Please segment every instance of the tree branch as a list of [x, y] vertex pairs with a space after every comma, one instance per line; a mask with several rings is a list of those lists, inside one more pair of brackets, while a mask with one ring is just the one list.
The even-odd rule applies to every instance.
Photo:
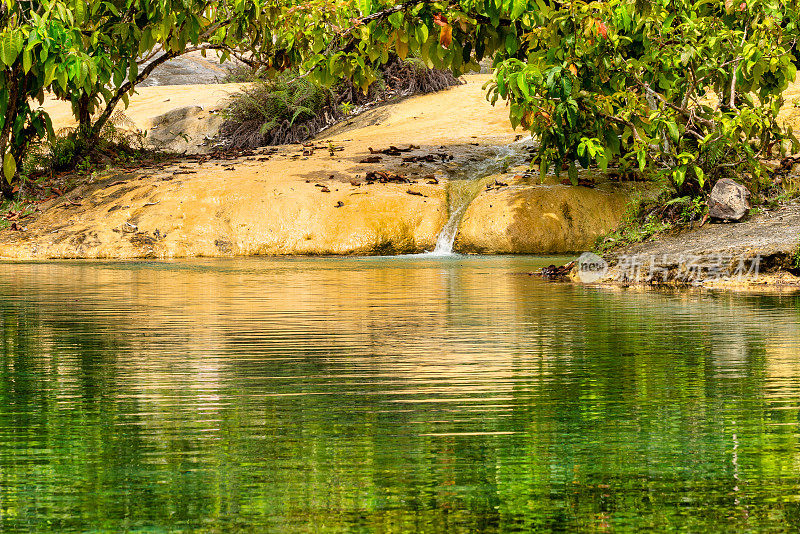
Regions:
[[[134, 81], [128, 81], [121, 86], [107, 103], [105, 109], [92, 126], [91, 137], [95, 139], [112, 114], [114, 109], [123, 96], [131, 91], [139, 84], [149, 77], [155, 68], [170, 60], [191, 52], [206, 50], [227, 50], [233, 52], [231, 48], [225, 45], [206, 44], [198, 46], [186, 48], [179, 52], [168, 52], [152, 60], [138, 75]], [[251, 66], [258, 66], [255, 62], [236, 55], [237, 59]]]
[[198, 40], [202, 41], [208, 38], [215, 32], [219, 29], [228, 25], [232, 22], [229, 18], [228, 20], [218, 22], [210, 26], [200, 35]]
[[260, 65], [258, 62], [245, 57], [234, 49], [226, 45], [217, 45], [210, 44], [193, 47], [188, 49], [183, 52], [184, 53], [207, 50], [217, 50], [228, 51], [233, 57], [251, 67], [255, 68]]
[[107, 103], [105, 109], [98, 118], [91, 130], [90, 138], [94, 139], [99, 135], [100, 131], [108, 120], [117, 104], [123, 97], [134, 89], [134, 87], [146, 79], [152, 72], [157, 67], [169, 60], [184, 54], [188, 49], [179, 53], [173, 52], [167, 52], [150, 62], [138, 75], [134, 81], [129, 80], [121, 86]]
[[[393, 14], [400, 12], [420, 4], [429, 4], [434, 3], [438, 0], [412, 0], [399, 4], [386, 9], [354, 20], [354, 23], [347, 29], [337, 32], [337, 34], [325, 50], [323, 55], [328, 55], [333, 52], [335, 43], [343, 36], [348, 34], [358, 27], [365, 24], [388, 17]], [[342, 45], [337, 51], [343, 50], [348, 45]]]

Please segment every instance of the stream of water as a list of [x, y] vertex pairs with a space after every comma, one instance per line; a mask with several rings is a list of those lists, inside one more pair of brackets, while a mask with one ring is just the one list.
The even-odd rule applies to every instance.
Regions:
[[449, 218], [438, 236], [434, 250], [428, 254], [435, 256], [448, 256], [453, 254], [453, 249], [458, 230], [462, 219], [467, 208], [484, 187], [484, 179], [489, 176], [507, 171], [509, 168], [523, 164], [530, 159], [531, 140], [528, 138], [503, 146], [492, 147], [490, 152], [484, 154], [472, 161], [459, 165], [458, 170], [453, 172], [448, 176], [447, 191]]
[[2, 263], [0, 282], [0, 531], [5, 533], [166, 532], [377, 532], [402, 534], [448, 532], [798, 532], [800, 518], [800, 296], [606, 291], [544, 281], [528, 274], [560, 259], [527, 257], [411, 256], [384, 258], [265, 258], [148, 262]]

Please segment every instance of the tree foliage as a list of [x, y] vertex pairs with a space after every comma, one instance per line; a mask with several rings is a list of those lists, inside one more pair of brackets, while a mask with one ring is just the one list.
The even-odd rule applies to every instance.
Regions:
[[10, 196], [12, 179], [16, 174], [17, 166], [32, 139], [53, 130], [46, 114], [34, 107], [33, 99], [44, 100], [44, 90], [52, 81], [50, 69], [63, 54], [68, 45], [65, 26], [58, 13], [47, 12], [40, 16], [18, 2], [11, 0], [3, 0], [0, 4], [0, 157], [2, 161], [3, 175], [0, 179], [0, 188], [5, 196]]
[[704, 187], [708, 177], [731, 172], [760, 173], [760, 159], [771, 155], [785, 138], [797, 143], [791, 131], [782, 130], [775, 119], [783, 102], [781, 93], [795, 77], [792, 51], [797, 39], [797, 2], [756, 1], [736, 3], [707, 1], [694, 2], [661, 0], [654, 2], [572, 3], [568, 8], [539, 10], [535, 27], [527, 35], [528, 55], [523, 59], [507, 58], [499, 65], [496, 80], [490, 89], [493, 96], [509, 100], [512, 122], [530, 128], [541, 140], [540, 159], [545, 170], [550, 162], [567, 162], [574, 177], [576, 160], [585, 167], [597, 162], [604, 170], [613, 159], [643, 171], [648, 165], [670, 175], [676, 187]]
[[[136, 85], [144, 81], [157, 66], [175, 57], [198, 50], [220, 49], [226, 54], [261, 34], [261, 8], [259, 2], [191, 0], [128, 0], [96, 1], [74, 0], [73, 8], [75, 28], [80, 31], [82, 48], [74, 57], [74, 64], [65, 79], [66, 83], [54, 87], [57, 95], [70, 101], [84, 133], [91, 138], [96, 137], [120, 100], [126, 105], [128, 97]], [[97, 117], [91, 118], [101, 109]]]
[[[487, 88], [490, 102], [507, 101], [512, 125], [528, 128], [540, 143], [538, 161], [542, 172], [567, 170], [574, 182], [579, 165], [606, 168], [613, 162], [625, 169], [648, 170], [669, 175], [678, 189], [703, 189], [712, 177], [732, 173], [761, 173], [760, 159], [773, 155], [787, 139], [797, 149], [795, 135], [777, 124], [777, 113], [783, 103], [781, 93], [794, 78], [798, 32], [799, 3], [795, 0], [657, 0], [557, 1], [535, 0], [464, 0], [446, 3], [426, 2], [376, 4], [371, 0], [357, 2], [362, 17], [333, 36], [312, 41], [293, 53], [324, 82], [346, 75], [365, 85], [371, 81], [375, 67], [389, 51], [420, 56], [430, 67], [449, 68], [458, 73], [477, 69], [477, 61], [493, 56], [496, 76]], [[310, 35], [326, 35], [321, 28]]]
[[192, 51], [215, 49], [222, 50], [223, 58], [242, 43], [258, 40], [263, 28], [263, 13], [260, 2], [237, 0], [41, 0], [0, 0], [0, 90], [0, 110], [2, 125], [0, 148], [4, 162], [3, 191], [8, 197], [11, 183], [23, 153], [32, 140], [52, 132], [47, 116], [33, 103], [32, 97], [43, 103], [45, 90], [71, 102], [82, 135], [89, 144], [95, 140], [120, 101], [126, 104], [131, 93], [159, 65], [170, 59]]
[[792, 132], [781, 128], [775, 119], [782, 102], [781, 93], [794, 78], [800, 0], [466, 0], [397, 2], [393, 0], [115, 0], [0, 0], [0, 110], [2, 117], [0, 142], [6, 179], [14, 176], [15, 165], [30, 140], [47, 132], [47, 117], [31, 103], [48, 91], [70, 101], [85, 137], [95, 137], [114, 110], [159, 63], [193, 50], [221, 49], [223, 60], [232, 52], [275, 73], [291, 68], [329, 86], [346, 77], [366, 92], [390, 57], [416, 56], [429, 67], [450, 69], [456, 74], [477, 70], [482, 59], [492, 57], [496, 75], [487, 87], [487, 99], [508, 104], [511, 124], [529, 129], [540, 143], [538, 162], [542, 171], [567, 169], [574, 181], [579, 167], [619, 165], [624, 170], [651, 171], [670, 176], [678, 189], [703, 189], [713, 176], [730, 173], [761, 173], [760, 159], [774, 153], [786, 139], [797, 143]]

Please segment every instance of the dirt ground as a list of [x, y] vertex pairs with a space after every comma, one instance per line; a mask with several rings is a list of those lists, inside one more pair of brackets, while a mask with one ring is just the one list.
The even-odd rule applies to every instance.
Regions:
[[[622, 287], [699, 287], [709, 289], [758, 290], [800, 290], [800, 272], [797, 263], [800, 252], [800, 203], [794, 203], [775, 210], [762, 212], [738, 223], [722, 223], [706, 224], [699, 229], [626, 247], [606, 257], [610, 267], [606, 275], [593, 283]], [[577, 270], [572, 276], [577, 282], [582, 280]]]

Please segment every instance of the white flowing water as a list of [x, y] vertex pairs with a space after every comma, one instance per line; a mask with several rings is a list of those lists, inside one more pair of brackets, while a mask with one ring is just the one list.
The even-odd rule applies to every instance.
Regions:
[[447, 189], [449, 218], [439, 234], [436, 245], [433, 251], [426, 253], [433, 256], [447, 256], [454, 255], [453, 248], [460, 224], [468, 206], [474, 200], [484, 187], [483, 181], [486, 177], [506, 171], [510, 168], [524, 163], [529, 154], [530, 137], [504, 146], [492, 147], [492, 152], [487, 154], [485, 158], [462, 166], [448, 178]]
[[458, 228], [464, 212], [468, 204], [464, 204], [454, 211], [451, 211], [449, 219], [438, 236], [436, 245], [434, 250], [429, 254], [439, 256], [445, 256], [452, 255], [453, 247]]

